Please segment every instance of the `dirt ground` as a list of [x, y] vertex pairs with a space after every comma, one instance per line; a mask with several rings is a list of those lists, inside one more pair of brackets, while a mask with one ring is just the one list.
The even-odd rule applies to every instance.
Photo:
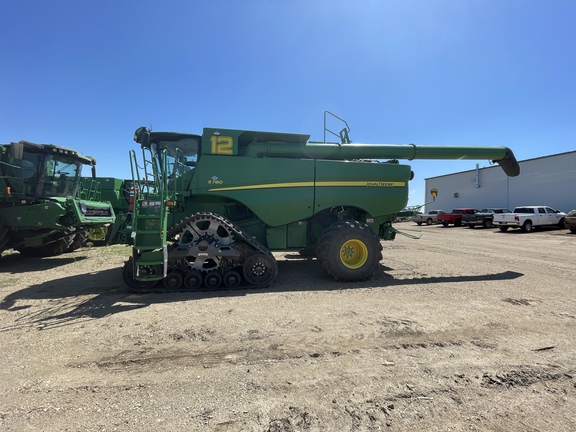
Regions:
[[130, 295], [122, 281], [120, 269], [130, 250], [126, 247], [83, 248], [73, 253], [49, 259], [25, 259], [16, 253], [3, 255], [0, 266], [0, 429], [4, 431], [381, 431], [576, 431], [576, 263], [574, 256], [576, 237], [567, 230], [543, 230], [527, 234], [494, 230], [415, 225], [407, 222], [396, 226], [412, 234], [424, 233], [418, 241], [400, 235], [394, 242], [384, 242], [382, 267], [374, 279], [366, 283], [338, 283], [326, 278], [315, 260], [279, 253], [279, 277], [268, 289], [169, 294]]

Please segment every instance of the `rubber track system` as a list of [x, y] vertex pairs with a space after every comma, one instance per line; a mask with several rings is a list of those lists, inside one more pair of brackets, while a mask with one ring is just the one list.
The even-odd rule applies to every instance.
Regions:
[[51, 241], [41, 246], [35, 247], [14, 247], [22, 254], [31, 257], [37, 257], [41, 258], [61, 255], [66, 252], [72, 243], [74, 236], [68, 232], [64, 235], [60, 234], [51, 238]]
[[[252, 284], [242, 277], [242, 283], [232, 287], [221, 286], [213, 287], [207, 286], [203, 282], [202, 286], [195, 288], [187, 288], [183, 286], [173, 289], [165, 285], [162, 280], [152, 287], [138, 288], [130, 287], [130, 290], [135, 293], [171, 293], [217, 291], [232, 289], [264, 288], [270, 285], [276, 278], [278, 271], [277, 261], [270, 250], [229, 220], [217, 214], [208, 212], [198, 212], [184, 219], [172, 227], [167, 234], [167, 238], [169, 242], [176, 242], [178, 237], [189, 224], [201, 220], [215, 222], [219, 224], [234, 235], [235, 241], [230, 246], [236, 250], [240, 250], [245, 257], [241, 264], [243, 265], [250, 260], [254, 261], [254, 258], [260, 254], [264, 255], [273, 268], [266, 270], [274, 272], [271, 274], [266, 274], [262, 283]], [[169, 251], [169, 263], [171, 259]]]

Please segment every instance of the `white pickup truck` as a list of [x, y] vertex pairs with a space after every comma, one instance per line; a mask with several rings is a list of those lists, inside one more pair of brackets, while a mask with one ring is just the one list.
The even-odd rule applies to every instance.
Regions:
[[532, 231], [534, 227], [545, 226], [557, 226], [564, 229], [564, 219], [566, 214], [547, 206], [522, 206], [515, 207], [512, 213], [505, 213], [495, 214], [493, 220], [493, 224], [498, 227], [501, 231], [506, 231], [510, 228], [519, 228], [526, 232]]

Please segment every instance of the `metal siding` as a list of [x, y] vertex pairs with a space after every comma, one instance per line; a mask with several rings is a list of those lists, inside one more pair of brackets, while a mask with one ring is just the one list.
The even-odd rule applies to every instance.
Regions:
[[[429, 178], [425, 180], [427, 195], [431, 188], [438, 188], [438, 196], [435, 201], [425, 207], [425, 211], [436, 209], [450, 211], [456, 207], [473, 207], [481, 209], [487, 207], [505, 207], [511, 210], [516, 206], [525, 205], [547, 205], [559, 210], [566, 212], [576, 208], [576, 151], [567, 153], [523, 161], [519, 162], [520, 166], [520, 175], [516, 177], [507, 177], [499, 166], [484, 168], [479, 169], [479, 188], [475, 187], [476, 170], [461, 172], [438, 177]], [[454, 193], [458, 193], [458, 198], [454, 198]]]

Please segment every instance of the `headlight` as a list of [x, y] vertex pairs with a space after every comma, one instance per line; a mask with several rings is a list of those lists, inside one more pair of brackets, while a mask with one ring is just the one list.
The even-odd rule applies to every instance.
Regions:
[[82, 214], [86, 214], [87, 212], [87, 207], [85, 203], [83, 202], [78, 202], [79, 208]]

